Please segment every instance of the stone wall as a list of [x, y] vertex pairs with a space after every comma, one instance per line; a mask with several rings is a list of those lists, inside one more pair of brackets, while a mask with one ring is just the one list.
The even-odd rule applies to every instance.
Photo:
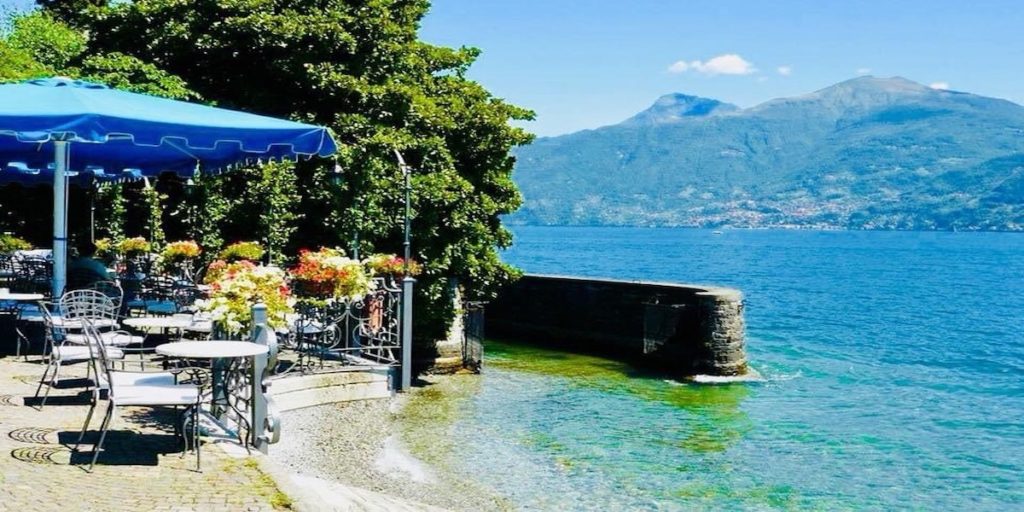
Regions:
[[493, 338], [516, 340], [606, 354], [657, 367], [682, 376], [701, 374], [727, 376], [744, 375], [747, 371], [742, 293], [735, 289], [665, 283], [593, 279], [559, 276], [527, 275], [504, 291], [486, 308], [486, 335]]
[[448, 283], [450, 296], [455, 314], [445, 338], [434, 340], [428, 350], [418, 350], [414, 347], [414, 367], [418, 373], [439, 374], [449, 374], [467, 371], [477, 372], [479, 368], [479, 361], [471, 361], [466, 350], [466, 338], [463, 297], [462, 290], [457, 280], [451, 278]]

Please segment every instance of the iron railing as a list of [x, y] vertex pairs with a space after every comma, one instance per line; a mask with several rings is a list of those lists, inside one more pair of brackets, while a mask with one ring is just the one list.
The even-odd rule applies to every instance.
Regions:
[[302, 300], [296, 305], [296, 318], [290, 327], [285, 346], [296, 353], [297, 361], [285, 371], [297, 370], [305, 372], [335, 369], [339, 366], [397, 366], [401, 364], [401, 316], [402, 288], [395, 281], [385, 278], [374, 278], [374, 292], [354, 299]]

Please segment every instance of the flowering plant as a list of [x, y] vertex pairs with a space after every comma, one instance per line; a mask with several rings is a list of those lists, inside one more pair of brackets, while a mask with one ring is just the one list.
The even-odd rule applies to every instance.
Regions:
[[237, 334], [247, 331], [252, 325], [252, 306], [257, 303], [262, 303], [267, 306], [268, 320], [271, 327], [280, 328], [287, 325], [287, 315], [292, 312], [293, 300], [285, 279], [285, 274], [280, 268], [257, 265], [249, 261], [227, 262], [219, 260], [211, 264], [206, 274], [205, 282], [210, 285], [209, 299], [196, 301], [196, 306], [202, 311], [208, 312], [216, 325], [230, 334]]
[[118, 252], [127, 256], [136, 256], [147, 253], [151, 250], [151, 246], [149, 242], [142, 237], [136, 237], [132, 238], [127, 238], [118, 243], [116, 247]]
[[116, 255], [116, 248], [114, 243], [108, 238], [96, 239], [94, 243], [96, 249], [95, 253], [97, 257], [111, 257]]
[[166, 262], [172, 263], [176, 263], [195, 258], [200, 255], [201, 249], [197, 243], [190, 240], [169, 243], [164, 249], [161, 254], [161, 258]]
[[245, 241], [241, 241], [230, 245], [225, 248], [219, 253], [218, 258], [229, 262], [246, 260], [255, 262], [260, 260], [263, 256], [264, 250], [257, 242]]
[[[228, 269], [230, 263], [219, 259], [212, 262], [207, 268], [203, 282], [211, 286], [221, 279]], [[239, 265], [231, 264], [233, 268], [252, 267], [256, 266], [251, 262], [244, 261], [236, 263]]]
[[15, 236], [6, 234], [0, 234], [0, 252], [5, 254], [23, 250], [30, 250], [33, 248], [32, 244], [25, 240]]
[[169, 273], [180, 272], [185, 277], [191, 279], [192, 271], [192, 261], [200, 255], [201, 249], [196, 242], [189, 240], [169, 243], [160, 254], [159, 263], [160, 268]]
[[[391, 254], [373, 254], [366, 261], [367, 268], [375, 274], [395, 276], [403, 276], [405, 272], [405, 262], [404, 258]], [[408, 263], [408, 267], [409, 275], [414, 276], [419, 275], [422, 271], [422, 265], [414, 260], [410, 259]]]
[[373, 289], [373, 283], [360, 261], [346, 257], [340, 249], [322, 248], [317, 251], [304, 250], [300, 251], [298, 264], [290, 270], [290, 274], [303, 290], [312, 295], [338, 298], [343, 297], [359, 297], [370, 293]]

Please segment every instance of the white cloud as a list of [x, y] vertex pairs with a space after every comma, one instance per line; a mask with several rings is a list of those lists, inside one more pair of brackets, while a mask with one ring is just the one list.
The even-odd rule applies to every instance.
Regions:
[[689, 71], [693, 71], [710, 76], [719, 75], [746, 75], [751, 74], [757, 71], [751, 62], [747, 61], [737, 54], [723, 54], [704, 61], [694, 60], [689, 62], [682, 60], [675, 62], [668, 67], [668, 72], [677, 74]]
[[938, 90], [948, 90], [950, 86], [948, 82], [934, 82], [929, 85], [930, 88]]
[[854, 72], [858, 75], [866, 75], [871, 73], [871, 69], [870, 68], [862, 67], [863, 68], [859, 68]]
[[787, 65], [785, 66], [781, 66], [777, 67], [777, 71], [779, 75], [786, 76], [790, 76], [792, 73], [792, 67]]
[[686, 72], [689, 68], [689, 64], [686, 62], [681, 60], [674, 63], [668, 67], [668, 72], [676, 74]]
[[766, 76], [760, 76], [757, 78], [757, 82], [762, 83], [767, 81], [770, 79]]

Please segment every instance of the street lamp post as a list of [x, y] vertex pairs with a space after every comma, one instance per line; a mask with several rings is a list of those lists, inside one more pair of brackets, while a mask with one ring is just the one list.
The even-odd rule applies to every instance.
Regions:
[[396, 149], [394, 153], [403, 174], [405, 191], [404, 203], [404, 239], [403, 243], [404, 255], [404, 276], [402, 282], [402, 341], [401, 390], [408, 390], [411, 386], [412, 372], [411, 363], [412, 341], [412, 307], [414, 278], [409, 275], [411, 252], [410, 230], [411, 220], [411, 169], [406, 163], [400, 152]]

